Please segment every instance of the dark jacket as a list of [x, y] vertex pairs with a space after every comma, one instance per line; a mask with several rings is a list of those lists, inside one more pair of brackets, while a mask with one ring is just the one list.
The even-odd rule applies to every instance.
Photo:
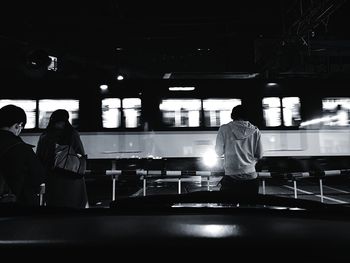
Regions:
[[45, 183], [45, 172], [40, 162], [32, 148], [33, 146], [26, 143], [19, 137], [8, 131], [0, 130], [0, 173], [11, 190], [16, 196], [18, 204], [19, 203], [27, 205], [39, 205], [39, 200], [40, 184]]
[[54, 154], [55, 144], [67, 145], [70, 144], [76, 152], [82, 155], [85, 155], [84, 148], [77, 131], [73, 129], [69, 131], [55, 130], [46, 131], [42, 134], [39, 139], [36, 153], [44, 166], [47, 174], [48, 175], [46, 191], [46, 197], [47, 205], [52, 206], [83, 208], [85, 207], [88, 201], [85, 180], [83, 176], [77, 177], [70, 174], [52, 170], [54, 159]]

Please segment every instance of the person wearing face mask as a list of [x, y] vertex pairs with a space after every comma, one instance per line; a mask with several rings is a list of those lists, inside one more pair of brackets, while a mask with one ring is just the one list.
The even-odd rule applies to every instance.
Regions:
[[[36, 206], [40, 204], [39, 194], [40, 192], [40, 187], [45, 181], [45, 173], [44, 169], [32, 148], [35, 147], [24, 142], [19, 136], [26, 123], [27, 118], [24, 110], [21, 108], [14, 105], [6, 105], [0, 109], [0, 202], [8, 202], [4, 200], [11, 200], [11, 202], [16, 202], [22, 205]], [[12, 198], [7, 198], [12, 195]]]

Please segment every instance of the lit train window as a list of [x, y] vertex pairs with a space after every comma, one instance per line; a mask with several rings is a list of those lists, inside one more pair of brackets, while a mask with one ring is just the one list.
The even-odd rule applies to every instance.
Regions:
[[282, 98], [283, 116], [283, 120], [284, 126], [299, 126], [299, 125], [301, 121], [300, 112], [300, 99], [297, 97], [284, 97], [286, 98]]
[[263, 101], [263, 114], [265, 121], [266, 126], [269, 127], [276, 127], [281, 125], [281, 103], [280, 98], [276, 97], [266, 97], [268, 98], [263, 98], [262, 103]]
[[57, 71], [58, 67], [57, 66], [57, 57], [51, 56], [49, 56], [50, 60], [51, 60], [50, 64], [49, 64], [47, 69], [49, 70], [56, 71]]
[[30, 129], [35, 128], [36, 124], [36, 100], [17, 100], [3, 99], [1, 100], [0, 101], [0, 108], [9, 104], [12, 104], [16, 106], [20, 107], [25, 111], [27, 118], [27, 122], [25, 126], [25, 129]]
[[330, 126], [348, 126], [349, 124], [350, 99], [350, 98], [326, 98], [322, 100], [322, 105], [324, 118], [322, 118], [323, 122], [323, 125]]
[[122, 100], [123, 111], [125, 120], [125, 127], [128, 128], [135, 128], [140, 126], [141, 105], [141, 99], [139, 98], [126, 98]]
[[201, 100], [197, 99], [167, 99], [162, 101], [160, 105], [160, 109], [162, 113], [163, 118], [163, 122], [167, 125], [171, 127], [199, 127], [200, 123]]
[[116, 128], [120, 127], [121, 123], [121, 100], [118, 98], [107, 98], [102, 100], [102, 124], [103, 128]]
[[53, 112], [58, 109], [64, 109], [68, 111], [69, 113], [69, 121], [72, 125], [73, 127], [77, 127], [78, 125], [79, 102], [78, 100], [50, 99], [42, 99], [44, 100], [39, 100], [39, 128], [43, 129], [47, 127], [49, 120], [50, 117], [52, 113]]
[[204, 99], [203, 102], [204, 118], [204, 122], [206, 127], [216, 127], [227, 123], [231, 121], [231, 114], [232, 108], [238, 105], [241, 105], [241, 100], [239, 99]]
[[[297, 97], [286, 97], [282, 98], [276, 97], [268, 97], [263, 99], [263, 112], [265, 123], [267, 127], [277, 127], [282, 125], [282, 119], [283, 121], [283, 125], [287, 127], [295, 126], [299, 126], [301, 121], [300, 112], [300, 99]], [[283, 117], [282, 115], [283, 112]]]

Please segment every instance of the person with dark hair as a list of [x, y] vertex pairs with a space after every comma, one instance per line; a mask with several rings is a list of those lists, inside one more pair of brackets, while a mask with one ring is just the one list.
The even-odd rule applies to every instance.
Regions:
[[0, 109], [0, 202], [12, 201], [24, 205], [35, 206], [40, 205], [39, 192], [40, 194], [40, 185], [45, 182], [45, 173], [44, 169], [32, 148], [35, 147], [24, 142], [19, 136], [26, 123], [27, 118], [23, 109], [14, 105], [6, 105]]
[[224, 155], [224, 169], [225, 173], [221, 181], [221, 186], [220, 191], [232, 194], [256, 197], [259, 191], [259, 184], [255, 167], [258, 160], [262, 158], [263, 154], [261, 139], [261, 134], [258, 128], [248, 121], [246, 107], [239, 105], [232, 109], [231, 115], [232, 121], [226, 124], [222, 125], [219, 129], [216, 139], [215, 151], [220, 156]]
[[79, 133], [73, 128], [69, 121], [69, 112], [63, 109], [58, 109], [52, 113], [46, 129], [40, 136], [37, 147], [37, 154], [45, 168], [47, 173], [46, 202], [48, 206], [54, 206], [80, 208], [84, 208], [88, 207], [88, 200], [84, 175], [73, 174], [62, 170], [54, 169], [55, 148], [60, 145], [70, 145], [77, 154], [84, 156], [85, 154], [83, 145], [81, 141]]

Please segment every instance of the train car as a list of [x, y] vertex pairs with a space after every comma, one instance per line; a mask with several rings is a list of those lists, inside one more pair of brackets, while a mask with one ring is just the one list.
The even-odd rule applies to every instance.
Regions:
[[25, 84], [31, 86], [31, 91], [15, 92], [19, 87], [23, 90], [22, 84], [13, 84], [13, 88], [1, 95], [0, 106], [11, 103], [25, 107], [28, 117], [28, 123], [21, 137], [27, 142], [35, 146], [41, 132], [45, 129], [51, 112], [58, 108], [66, 108], [70, 113], [70, 122], [79, 130], [90, 164], [105, 165], [104, 169], [110, 169], [117, 164], [122, 167], [126, 164], [130, 165], [130, 169], [141, 168], [146, 163], [156, 169], [171, 168], [176, 165], [178, 170], [222, 170], [222, 159], [215, 154], [214, 148], [217, 131], [219, 126], [230, 121], [230, 111], [235, 105], [244, 104], [250, 108], [250, 119], [262, 132], [262, 139], [264, 150], [264, 157], [259, 167], [264, 170], [278, 169], [272, 160], [298, 160], [300, 170], [304, 159], [325, 163], [324, 158], [331, 158], [345, 164], [350, 153], [349, 118], [350, 96], [339, 82], [332, 80], [280, 80], [268, 81], [260, 79], [228, 80], [198, 80], [171, 80], [119, 81], [108, 83], [95, 81], [77, 82], [72, 81], [40, 82], [33, 81]]

